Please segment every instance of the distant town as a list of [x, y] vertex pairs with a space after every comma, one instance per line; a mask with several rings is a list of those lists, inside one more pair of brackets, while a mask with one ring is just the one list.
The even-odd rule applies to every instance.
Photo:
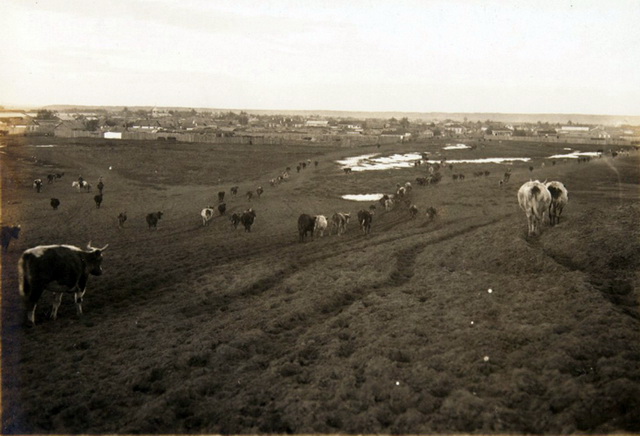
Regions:
[[335, 113], [341, 116], [328, 113], [255, 113], [247, 111], [187, 109], [181, 108], [78, 108], [66, 107], [62, 109], [15, 110], [0, 109], [0, 136], [46, 136], [66, 138], [93, 138], [190, 142], [265, 144], [281, 144], [294, 142], [329, 143], [347, 146], [362, 144], [384, 144], [400, 142], [416, 142], [436, 138], [491, 140], [507, 140], [576, 143], [596, 143], [606, 145], [640, 145], [640, 126], [617, 122], [611, 125], [582, 123], [568, 119], [564, 122], [532, 121], [519, 123], [494, 120], [439, 118], [430, 119], [407, 117], [376, 118], [361, 114]]

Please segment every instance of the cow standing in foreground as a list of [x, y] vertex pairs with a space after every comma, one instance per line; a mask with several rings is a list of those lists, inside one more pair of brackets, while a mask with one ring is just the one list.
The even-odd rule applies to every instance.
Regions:
[[304, 242], [306, 236], [308, 232], [310, 235], [313, 239], [313, 235], [315, 226], [315, 217], [311, 216], [307, 214], [301, 214], [298, 219], [299, 242]]
[[96, 208], [100, 208], [103, 200], [103, 196], [102, 194], [98, 194], [94, 196], [94, 200], [96, 205]]
[[159, 211], [160, 212], [149, 213], [146, 217], [146, 221], [149, 227], [149, 229], [154, 228], [157, 230], [157, 226], [158, 220], [162, 218], [163, 213]]
[[562, 213], [563, 209], [568, 202], [568, 192], [565, 186], [560, 181], [553, 181], [545, 183], [545, 184], [551, 195], [551, 202], [549, 208], [549, 213], [550, 225], [553, 226], [559, 224], [560, 216]]
[[371, 212], [364, 210], [360, 210], [358, 213], [358, 221], [362, 229], [363, 233], [365, 235], [370, 233], [373, 214], [373, 212]]
[[57, 210], [57, 209], [60, 205], [60, 200], [56, 198], [51, 198], [50, 201], [50, 205], [52, 206], [53, 210]]
[[18, 264], [20, 294], [24, 300], [28, 320], [35, 326], [35, 308], [45, 289], [54, 293], [54, 301], [51, 315], [51, 319], [56, 319], [58, 309], [61, 303], [64, 293], [73, 293], [78, 315], [82, 314], [82, 299], [85, 293], [89, 275], [101, 275], [102, 252], [107, 248], [108, 244], [100, 249], [92, 247], [89, 242], [86, 251], [74, 246], [66, 245], [59, 245], [39, 246], [26, 250], [22, 255]]
[[18, 239], [21, 228], [20, 224], [19, 226], [1, 226], [1, 238], [2, 250], [7, 253], [10, 243], [11, 239]]
[[551, 194], [544, 184], [536, 180], [524, 183], [520, 188], [517, 195], [519, 204], [522, 209], [526, 214], [528, 223], [528, 236], [534, 236], [540, 232], [545, 212], [548, 212], [551, 201]]

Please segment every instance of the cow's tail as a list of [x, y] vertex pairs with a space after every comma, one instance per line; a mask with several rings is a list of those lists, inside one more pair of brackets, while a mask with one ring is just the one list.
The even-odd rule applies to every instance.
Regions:
[[20, 258], [18, 263], [19, 285], [19, 292], [22, 298], [26, 299], [31, 292], [30, 282], [29, 265], [27, 254], [23, 254]]

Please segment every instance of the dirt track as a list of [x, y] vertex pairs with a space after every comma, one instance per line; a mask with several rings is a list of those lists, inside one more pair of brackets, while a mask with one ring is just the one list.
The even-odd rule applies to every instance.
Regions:
[[[542, 158], [562, 149], [551, 146], [484, 144], [467, 156], [533, 156], [536, 169], [531, 173], [526, 162], [516, 166], [506, 187], [497, 185], [505, 166], [489, 165], [490, 177], [472, 178], [473, 165], [455, 167], [468, 178], [454, 183], [448, 172], [439, 186], [417, 187], [414, 181], [426, 168], [346, 174], [332, 162], [338, 157], [375, 152], [437, 150], [441, 143], [352, 150], [306, 147], [275, 149], [172, 144], [93, 142], [42, 149], [17, 143], [2, 149], [2, 224], [22, 223], [22, 235], [2, 258], [3, 433], [157, 433], [161, 432], [218, 433], [548, 433], [640, 431], [640, 316], [638, 311], [640, 192], [639, 154], [541, 166]], [[36, 328], [25, 328], [17, 288], [16, 262], [23, 249], [42, 244], [64, 243], [84, 246], [90, 240], [96, 245], [111, 244], [105, 253], [104, 276], [90, 278], [82, 318], [76, 316], [71, 297], [64, 300], [56, 322], [48, 320], [49, 301], [39, 305]], [[392, 192], [397, 183], [414, 182], [411, 199], [422, 211], [414, 221], [405, 209], [375, 212], [371, 236], [363, 236], [353, 220], [345, 236], [329, 235], [301, 244], [297, 242], [296, 223], [299, 213], [331, 215], [335, 211], [352, 212], [369, 205], [339, 199], [343, 193]], [[571, 199], [560, 224], [533, 240], [526, 237], [526, 219], [516, 204], [516, 188], [531, 177], [565, 182]], [[219, 190], [226, 190], [227, 214], [253, 207], [258, 216], [251, 234], [231, 227], [227, 217], [216, 217], [208, 227], [201, 227], [200, 208], [216, 203]], [[90, 194], [74, 192], [69, 186], [79, 173], [95, 184], [99, 175], [105, 178], [105, 201], [97, 210]], [[66, 176], [37, 195], [30, 187], [32, 179], [63, 170]], [[157, 231], [147, 230], [143, 215], [160, 209], [165, 213]], [[267, 181], [288, 167], [293, 167], [291, 181], [271, 188]], [[266, 189], [262, 198], [249, 201], [242, 194], [261, 185]], [[319, 167], [295, 172], [297, 161], [320, 160]], [[114, 217], [125, 209], [130, 220], [119, 230]], [[430, 222], [423, 214], [428, 205], [438, 209], [438, 217]], [[58, 212], [47, 206], [52, 195], [63, 202]], [[227, 192], [233, 184], [241, 187], [237, 198]]]

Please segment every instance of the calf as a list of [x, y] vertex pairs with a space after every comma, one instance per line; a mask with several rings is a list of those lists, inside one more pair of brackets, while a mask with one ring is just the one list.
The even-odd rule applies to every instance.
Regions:
[[315, 217], [311, 216], [307, 214], [301, 214], [298, 219], [299, 242], [303, 242], [306, 237], [307, 233], [311, 233], [310, 234], [313, 239], [313, 234], [315, 227]]
[[218, 211], [220, 215], [224, 215], [226, 211], [226, 203], [223, 202], [218, 205]]
[[429, 220], [433, 220], [436, 217], [437, 213], [436, 209], [435, 208], [430, 206], [426, 211], [426, 215]]
[[50, 205], [52, 206], [53, 210], [57, 210], [57, 209], [60, 205], [60, 200], [56, 198], [51, 198], [50, 201]]
[[61, 303], [64, 293], [73, 293], [78, 315], [82, 314], [82, 299], [85, 293], [89, 275], [101, 275], [102, 252], [107, 248], [108, 244], [101, 249], [93, 248], [89, 243], [86, 251], [74, 246], [66, 245], [59, 245], [39, 246], [26, 250], [22, 255], [18, 263], [19, 283], [19, 290], [25, 304], [28, 320], [35, 326], [35, 308], [45, 289], [54, 293], [54, 301], [51, 315], [51, 319], [56, 319], [58, 309]]
[[96, 208], [100, 208], [103, 200], [103, 196], [102, 194], [98, 194], [94, 196], [94, 200], [96, 205]]
[[104, 183], [100, 180], [97, 185], [98, 191], [99, 189], [99, 194], [102, 194], [103, 192], [104, 187]]
[[230, 188], [230, 191], [232, 195], [237, 195], [239, 187], [238, 186], [234, 186]]
[[218, 194], [218, 199], [219, 203], [222, 203], [224, 200], [225, 195], [225, 191], [219, 191]]
[[545, 184], [551, 196], [551, 201], [549, 207], [549, 213], [550, 225], [554, 226], [559, 223], [562, 212], [568, 201], [568, 192], [565, 186], [560, 181], [553, 181], [545, 183]]
[[324, 232], [327, 228], [328, 224], [326, 217], [322, 215], [315, 216], [314, 233], [320, 233], [320, 237], [323, 237]]
[[247, 191], [246, 195], [247, 199], [247, 200], [251, 201], [251, 200], [253, 196], [253, 192], [251, 191]]
[[162, 217], [163, 213], [159, 211], [160, 212], [156, 212], [147, 214], [146, 219], [149, 229], [154, 228], [157, 230], [157, 224], [159, 220]]
[[362, 230], [365, 235], [370, 233], [373, 214], [373, 212], [371, 212], [364, 210], [360, 210], [358, 213], [358, 221], [360, 225]]
[[2, 250], [7, 253], [10, 243], [11, 239], [18, 239], [21, 228], [19, 224], [18, 226], [1, 226], [1, 240]]
[[256, 193], [258, 197], [259, 199], [264, 191], [262, 187], [260, 186], [256, 189]]
[[245, 229], [245, 232], [251, 232], [251, 228], [255, 221], [256, 215], [255, 211], [252, 211], [254, 210], [250, 208], [244, 212], [240, 217], [240, 221], [243, 225]]
[[56, 177], [55, 174], [48, 174], [47, 177], [48, 184], [50, 184], [54, 183]]
[[551, 194], [544, 184], [536, 180], [527, 182], [522, 185], [519, 190], [517, 196], [519, 204], [522, 209], [526, 214], [528, 223], [528, 236], [534, 236], [540, 232], [545, 212], [549, 211], [551, 200]]

